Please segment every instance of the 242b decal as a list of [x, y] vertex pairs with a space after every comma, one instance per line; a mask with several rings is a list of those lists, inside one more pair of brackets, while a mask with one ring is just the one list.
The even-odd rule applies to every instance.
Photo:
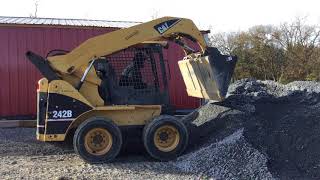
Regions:
[[72, 110], [61, 110], [57, 111], [52, 111], [53, 115], [52, 117], [55, 118], [68, 118], [72, 117]]

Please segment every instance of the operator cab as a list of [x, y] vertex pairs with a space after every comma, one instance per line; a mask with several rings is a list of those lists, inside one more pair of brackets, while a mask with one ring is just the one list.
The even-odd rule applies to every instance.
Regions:
[[169, 100], [167, 82], [166, 73], [161, 46], [157, 44], [144, 44], [137, 47], [131, 47], [107, 56], [94, 62], [94, 67], [98, 75], [102, 81], [99, 87], [99, 93], [106, 105], [114, 104], [115, 105], [133, 105], [137, 104], [148, 105], [158, 105], [169, 106]]

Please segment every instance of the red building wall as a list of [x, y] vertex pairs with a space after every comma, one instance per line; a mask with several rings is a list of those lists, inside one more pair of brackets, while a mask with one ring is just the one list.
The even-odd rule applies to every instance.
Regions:
[[[1, 84], [0, 91], [0, 117], [13, 116], [31, 116], [36, 114], [36, 90], [37, 82], [41, 77], [41, 76], [37, 69], [28, 61], [24, 55], [26, 51], [31, 50], [43, 56], [52, 49], [58, 49], [71, 50], [82, 42], [91, 37], [115, 30], [117, 28], [104, 28], [68, 27], [30, 26], [26, 27], [4, 26], [0, 26], [0, 80]], [[200, 104], [198, 99], [187, 96], [184, 84], [177, 63], [183, 56], [183, 52], [176, 44], [170, 44], [170, 48], [164, 52], [165, 59], [169, 68], [167, 71], [170, 72], [169, 82], [170, 102], [178, 109], [186, 109], [195, 108]]]

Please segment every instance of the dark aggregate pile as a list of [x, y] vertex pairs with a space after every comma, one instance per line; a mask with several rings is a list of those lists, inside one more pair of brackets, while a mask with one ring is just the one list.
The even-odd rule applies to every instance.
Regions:
[[204, 176], [220, 179], [292, 179], [320, 179], [320, 84], [315, 82], [295, 82], [285, 85], [279, 84], [272, 81], [261, 81], [245, 79], [232, 84], [229, 88], [229, 97], [223, 102], [216, 103], [212, 102], [205, 105], [183, 119], [187, 125], [192, 135], [191, 142], [191, 147], [186, 154], [178, 159], [177, 166], [182, 170], [188, 172], [200, 173]]
[[248, 143], [243, 135], [243, 128], [237, 131], [218, 142], [210, 143], [196, 151], [189, 153], [178, 158], [178, 160], [175, 164], [179, 169], [185, 172], [190, 172], [198, 175], [198, 177], [218, 179], [274, 179], [272, 175], [268, 170], [267, 164], [267, 158], [257, 150], [255, 149]]

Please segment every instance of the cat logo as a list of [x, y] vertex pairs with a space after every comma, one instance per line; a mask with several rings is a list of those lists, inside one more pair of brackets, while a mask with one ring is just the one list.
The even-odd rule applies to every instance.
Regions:
[[171, 19], [173, 20], [169, 20], [156, 25], [155, 27], [154, 25], [155, 30], [161, 34], [162, 34], [172, 27], [180, 21], [180, 19]]
[[168, 28], [169, 30], [169, 27], [166, 21], [164, 24], [157, 28], [157, 29], [160, 34], [164, 33]]

